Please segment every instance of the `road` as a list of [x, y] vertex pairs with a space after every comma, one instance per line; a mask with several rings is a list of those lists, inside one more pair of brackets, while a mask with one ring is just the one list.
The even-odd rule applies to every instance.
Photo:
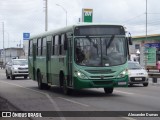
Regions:
[[[135, 85], [131, 87], [125, 88], [115, 88], [113, 94], [111, 95], [105, 95], [103, 89], [87, 89], [78, 91], [74, 91], [72, 95], [68, 96], [63, 94], [62, 90], [61, 89], [57, 87], [53, 87], [49, 90], [39, 90], [37, 86], [37, 82], [34, 81], [29, 79], [26, 80], [22, 78], [18, 78], [14, 80], [6, 79], [5, 75], [4, 70], [0, 70], [0, 96], [6, 99], [19, 110], [26, 111], [160, 111], [160, 80], [158, 77], [158, 83], [152, 83], [151, 79], [150, 78], [150, 83], [148, 87], [144, 87], [141, 85]], [[156, 120], [160, 119], [160, 114], [159, 117], [109, 117], [109, 119], [114, 120], [144, 120], [148, 119], [148, 120], [152, 119]], [[106, 120], [106, 118], [104, 117], [82, 117], [78, 116], [80, 117], [76, 117], [77, 120]], [[66, 117], [62, 115], [59, 116], [61, 117], [57, 117], [53, 118], [52, 117], [40, 118], [43, 119], [47, 119], [52, 120], [50, 119], [65, 120], [74, 120], [76, 119], [73, 117]], [[39, 120], [39, 118], [33, 118], [31, 119]]]

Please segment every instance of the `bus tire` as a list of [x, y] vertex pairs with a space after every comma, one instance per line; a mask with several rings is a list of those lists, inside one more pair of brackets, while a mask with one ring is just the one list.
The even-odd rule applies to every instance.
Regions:
[[38, 88], [42, 90], [43, 89], [45, 88], [45, 84], [43, 83], [42, 82], [42, 77], [40, 71], [37, 73], [37, 76]]
[[66, 95], [70, 95], [72, 91], [71, 90], [71, 89], [67, 87], [67, 83], [65, 79], [64, 80], [64, 76], [65, 75], [61, 76], [61, 78], [63, 81], [63, 93]]
[[113, 88], [104, 88], [104, 92], [107, 94], [112, 94], [113, 92]]

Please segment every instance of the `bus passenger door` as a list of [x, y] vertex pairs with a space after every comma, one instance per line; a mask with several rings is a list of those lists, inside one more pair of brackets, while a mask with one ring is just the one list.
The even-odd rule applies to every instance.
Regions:
[[71, 38], [68, 38], [68, 66], [67, 64], [68, 68], [67, 66], [68, 71], [67, 69], [68, 73], [68, 78], [67, 85], [71, 87], [73, 86], [73, 85], [72, 78], [73, 80], [72, 75], [72, 50], [73, 52], [72, 48], [73, 50], [72, 45], [73, 44]]
[[46, 65], [47, 81], [47, 83], [50, 83], [51, 85], [51, 42], [49, 41], [47, 41], [47, 45], [46, 54], [46, 59], [47, 57], [46, 62], [47, 62]]

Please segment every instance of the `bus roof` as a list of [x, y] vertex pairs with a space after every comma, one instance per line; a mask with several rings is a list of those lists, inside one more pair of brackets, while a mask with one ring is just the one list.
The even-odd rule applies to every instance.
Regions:
[[94, 26], [98, 25], [96, 26], [100, 25], [104, 26], [102, 25], [115, 26], [124, 27], [121, 25], [109, 24], [99, 23], [78, 23], [80, 24], [72, 25], [68, 26], [54, 30], [49, 31], [45, 32], [35, 35], [31, 36], [30, 40], [31, 39], [38, 38], [39, 37], [43, 37], [54, 34], [59, 33], [59, 34], [63, 33], [67, 31], [73, 31], [74, 28], [78, 26], [87, 26], [96, 25]]

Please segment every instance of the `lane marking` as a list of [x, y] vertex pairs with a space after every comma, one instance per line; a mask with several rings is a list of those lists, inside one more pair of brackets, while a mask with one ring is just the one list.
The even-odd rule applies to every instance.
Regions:
[[57, 97], [59, 98], [73, 103], [81, 105], [87, 107], [89, 107], [89, 105], [78, 102], [65, 98], [61, 97]]
[[116, 90], [113, 91], [116, 92], [127, 94], [128, 94], [132, 95], [136, 93], [133, 93], [127, 92]]
[[[8, 82], [0, 81], [1, 83], [9, 84], [10, 85], [16, 86], [19, 87], [29, 90], [45, 95], [49, 100], [55, 108], [56, 111], [60, 111], [60, 109], [59, 108], [55, 101], [51, 98], [51, 96], [48, 94], [43, 92], [40, 92], [41, 91], [33, 90], [34, 89], [27, 88], [20, 85], [14, 84], [13, 83], [8, 83]], [[61, 120], [67, 120], [63, 117], [63, 114], [61, 114], [61, 112], [58, 112], [59, 115]], [[61, 117], [62, 116], [62, 117]]]
[[46, 95], [46, 93], [42, 92], [32, 89], [24, 87], [23, 86], [12, 83], [4, 82], [5, 81], [0, 81], [1, 83], [5, 83], [11, 85], [19, 87], [33, 91], [41, 94]]

